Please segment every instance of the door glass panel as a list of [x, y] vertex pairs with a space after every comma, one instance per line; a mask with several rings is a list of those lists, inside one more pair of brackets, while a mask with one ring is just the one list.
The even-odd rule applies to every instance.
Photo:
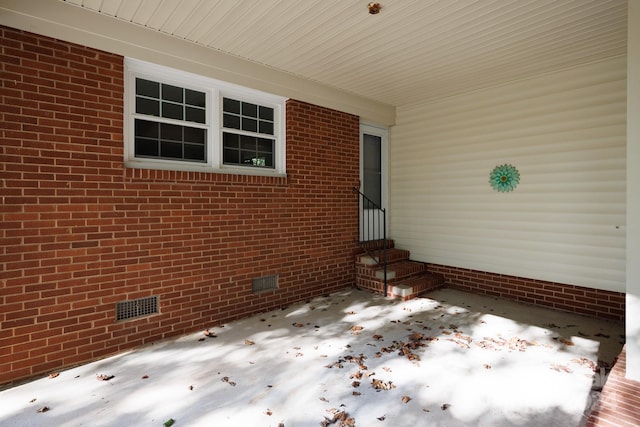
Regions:
[[[381, 157], [382, 153], [381, 148], [382, 138], [374, 135], [364, 134], [363, 137], [363, 192], [365, 196], [378, 206], [382, 206], [382, 164]], [[364, 206], [368, 208], [373, 206]]]

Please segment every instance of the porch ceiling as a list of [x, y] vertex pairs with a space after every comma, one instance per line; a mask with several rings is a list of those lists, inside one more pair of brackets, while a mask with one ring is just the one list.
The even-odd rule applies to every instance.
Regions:
[[141, 0], [59, 0], [123, 21], [186, 40], [341, 90], [394, 106], [400, 106], [449, 96], [611, 57], [626, 54], [627, 0], [381, 0], [382, 10], [378, 15], [368, 14], [367, 0], [333, 0], [311, 1], [283, 0], [183, 0], [179, 1]]

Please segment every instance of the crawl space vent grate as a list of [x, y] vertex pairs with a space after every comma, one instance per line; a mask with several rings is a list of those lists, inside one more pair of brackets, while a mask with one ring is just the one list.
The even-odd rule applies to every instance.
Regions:
[[278, 275], [272, 275], [270, 276], [266, 276], [252, 279], [252, 293], [258, 293], [278, 289]]
[[118, 302], [116, 305], [116, 321], [128, 320], [145, 316], [158, 313], [158, 296], [150, 296], [152, 297], [141, 298], [133, 300]]

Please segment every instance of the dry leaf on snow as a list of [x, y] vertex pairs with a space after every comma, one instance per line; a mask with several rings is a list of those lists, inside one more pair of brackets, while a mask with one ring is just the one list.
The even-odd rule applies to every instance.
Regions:
[[397, 387], [390, 381], [385, 382], [379, 379], [372, 379], [372, 387], [377, 390], [390, 390]]
[[406, 404], [407, 403], [412, 400], [412, 398], [408, 396], [404, 395], [406, 396], [402, 396], [402, 402]]
[[114, 375], [100, 374], [101, 375], [97, 375], [96, 378], [97, 379], [101, 381], [108, 381], [114, 378]]

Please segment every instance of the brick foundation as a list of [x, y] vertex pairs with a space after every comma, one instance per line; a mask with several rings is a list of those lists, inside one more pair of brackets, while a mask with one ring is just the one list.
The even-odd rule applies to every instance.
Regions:
[[589, 415], [586, 425], [588, 427], [640, 426], [640, 382], [630, 380], [625, 378], [626, 364], [626, 348], [624, 348], [608, 377], [599, 400]]
[[[355, 280], [354, 254], [357, 237], [357, 199], [352, 190], [359, 178], [359, 117], [291, 100], [287, 104], [287, 177], [261, 177], [226, 174], [130, 169], [123, 167], [123, 57], [6, 27], [0, 27], [2, 60], [0, 175], [0, 263], [2, 267], [0, 294], [0, 385], [110, 355], [137, 346], [352, 286]], [[159, 314], [124, 322], [115, 322], [115, 302], [154, 295], [159, 296]], [[251, 278], [278, 274], [279, 290], [254, 295], [251, 291]]]
[[625, 294], [617, 292], [587, 288], [578, 286], [517, 277], [433, 264], [428, 264], [428, 270], [442, 275], [445, 280], [445, 286], [464, 291], [489, 295], [511, 299], [521, 302], [594, 317], [620, 321], [624, 321], [625, 311]]

